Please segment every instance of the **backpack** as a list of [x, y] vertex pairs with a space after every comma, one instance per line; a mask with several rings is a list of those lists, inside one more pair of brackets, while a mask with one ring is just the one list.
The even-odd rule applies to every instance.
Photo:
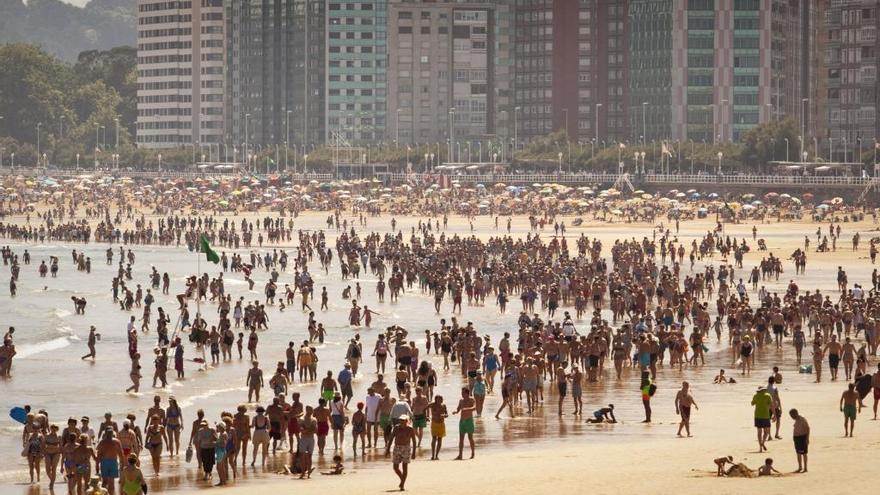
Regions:
[[657, 390], [657, 388], [655, 384], [651, 383], [649, 386], [648, 391], [649, 396], [652, 397], [654, 396]]

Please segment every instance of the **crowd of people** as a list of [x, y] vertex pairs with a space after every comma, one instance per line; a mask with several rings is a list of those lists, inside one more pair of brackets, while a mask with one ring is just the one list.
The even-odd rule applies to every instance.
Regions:
[[[810, 239], [787, 259], [765, 251], [754, 268], [744, 268], [744, 253], [760, 249], [755, 229], [751, 239], [727, 236], [722, 223], [689, 243], [677, 237], [678, 222], [657, 224], [649, 236], [618, 239], [610, 247], [584, 233], [566, 236], [565, 221], [547, 214], [531, 222], [525, 236], [511, 235], [511, 220], [494, 219], [497, 232], [486, 239], [447, 233], [448, 215], [424, 219], [404, 233], [392, 218], [390, 232], [370, 232], [364, 211], [348, 219], [340, 209], [327, 216], [327, 231], [295, 231], [294, 218], [266, 216], [254, 219], [165, 213], [153, 219], [138, 214], [129, 200], [111, 214], [112, 206], [70, 204], [40, 213], [38, 228], [27, 218], [0, 226], [0, 235], [18, 243], [2, 248], [3, 264], [10, 269], [10, 295], [32, 260], [26, 242], [46, 239], [106, 243], [106, 265], [117, 267], [110, 283], [113, 304], [132, 314], [127, 329], [131, 392], [139, 392], [143, 370], [140, 343], [153, 334], [153, 387], [166, 387], [169, 364], [182, 379], [188, 352], [203, 369], [237, 358], [250, 364], [244, 377], [247, 393], [241, 404], [224, 411], [196, 411], [191, 424], [173, 396], [164, 405], [157, 395], [144, 418], [129, 415], [119, 425], [109, 412], [95, 429], [87, 417], [69, 418], [63, 431], [46, 410], [28, 411], [21, 438], [33, 483], [44, 470], [52, 487], [60, 469], [71, 493], [84, 493], [95, 474], [110, 493], [145, 494], [149, 475], [159, 476], [164, 457], [192, 456], [205, 477], [223, 485], [235, 480], [247, 465], [265, 467], [274, 455], [287, 472], [308, 479], [332, 438], [333, 474], [343, 473], [344, 451], [363, 458], [370, 449], [388, 455], [404, 490], [410, 461], [421, 455], [423, 438], [435, 461], [442, 455], [448, 418], [457, 417], [457, 459], [474, 458], [478, 420], [485, 417], [543, 416], [545, 397], [557, 396], [555, 413], [562, 418], [569, 403], [575, 420], [608, 424], [619, 422], [620, 409], [609, 403], [584, 412], [584, 388], [610, 381], [631, 381], [644, 410], [643, 422], [652, 422], [652, 401], [658, 387], [658, 368], [706, 367], [708, 343], [726, 344], [734, 374], [751, 375], [757, 356], [776, 359], [790, 347], [798, 365], [821, 382], [826, 361], [830, 379], [849, 382], [840, 400], [847, 435], [852, 435], [856, 416], [871, 389], [875, 419], [880, 398], [880, 370], [868, 370], [880, 343], [880, 277], [874, 269], [867, 291], [839, 267], [835, 288], [800, 288], [795, 279], [806, 271]], [[138, 283], [136, 252], [141, 244], [165, 244], [203, 250], [203, 241], [220, 251], [214, 277], [207, 272], [187, 274], [183, 287], [173, 287], [174, 274], [151, 268], [144, 286]], [[337, 273], [348, 286], [337, 298], [348, 305], [352, 335], [343, 349], [341, 369], [320, 368], [319, 345], [327, 333], [319, 317], [337, 297], [317, 287], [311, 270], [317, 259], [318, 270]], [[424, 333], [395, 324], [363, 337], [381, 314], [361, 304], [366, 289], [381, 303], [424, 293], [432, 299], [438, 324]], [[752, 399], [759, 448], [780, 435], [782, 421], [781, 374], [777, 369]], [[260, 344], [260, 333], [272, 330], [270, 317], [292, 306], [299, 297], [309, 338], [267, 351]], [[490, 303], [505, 318], [511, 298], [520, 299], [519, 315], [497, 342], [461, 314]], [[687, 381], [683, 381], [673, 399], [679, 422], [677, 435], [691, 436], [691, 412], [700, 409]], [[792, 408], [799, 471], [806, 472], [810, 425]], [[268, 276], [259, 299], [231, 295], [223, 277], [242, 277], [253, 291], [260, 269]], [[0, 375], [9, 376], [15, 355], [14, 328], [8, 329], [0, 349]], [[92, 259], [73, 249], [72, 265], [83, 277], [92, 274]], [[37, 267], [39, 277], [56, 276], [65, 263], [54, 256]], [[817, 230], [816, 244], [844, 235], [839, 222]], [[764, 285], [778, 282], [790, 260], [796, 272], [781, 294]], [[84, 360], [100, 359], [96, 346], [101, 333], [91, 326]], [[78, 315], [96, 303], [76, 296], [73, 302]], [[438, 393], [441, 378], [458, 391], [452, 398]], [[498, 410], [484, 411], [489, 396], [501, 396]], [[363, 396], [355, 393], [354, 378], [370, 382]], [[156, 306], [165, 295], [179, 305], [174, 310]], [[361, 287], [361, 273], [376, 277], [375, 287]], [[294, 383], [317, 385], [317, 393], [306, 395]], [[722, 369], [715, 383], [735, 381]], [[140, 466], [149, 453], [150, 469]], [[856, 233], [852, 250], [860, 249]]]

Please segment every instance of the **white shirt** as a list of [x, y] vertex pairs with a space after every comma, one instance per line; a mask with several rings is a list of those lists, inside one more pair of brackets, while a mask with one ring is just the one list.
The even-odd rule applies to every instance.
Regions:
[[365, 413], [367, 422], [373, 423], [378, 422], [379, 406], [381, 399], [379, 395], [376, 394], [372, 395], [368, 395], [365, 399], [365, 405], [366, 409]]

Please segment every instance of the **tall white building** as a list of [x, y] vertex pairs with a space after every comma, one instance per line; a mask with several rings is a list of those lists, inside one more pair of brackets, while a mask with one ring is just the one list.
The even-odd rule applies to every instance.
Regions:
[[224, 142], [224, 56], [224, 15], [223, 0], [138, 0], [137, 107], [137, 145], [146, 148], [171, 148], [192, 145], [210, 145]]

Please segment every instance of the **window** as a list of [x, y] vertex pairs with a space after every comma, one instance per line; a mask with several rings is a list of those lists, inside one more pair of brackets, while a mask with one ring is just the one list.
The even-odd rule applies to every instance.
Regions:
[[412, 34], [412, 27], [410, 26], [399, 26], [398, 29], [398, 33], [401, 34]]
[[420, 33], [424, 35], [426, 34], [430, 34], [431, 33], [431, 29], [430, 26], [422, 26], [420, 29]]
[[410, 11], [399, 11], [398, 14], [398, 19], [412, 19], [412, 12]]

